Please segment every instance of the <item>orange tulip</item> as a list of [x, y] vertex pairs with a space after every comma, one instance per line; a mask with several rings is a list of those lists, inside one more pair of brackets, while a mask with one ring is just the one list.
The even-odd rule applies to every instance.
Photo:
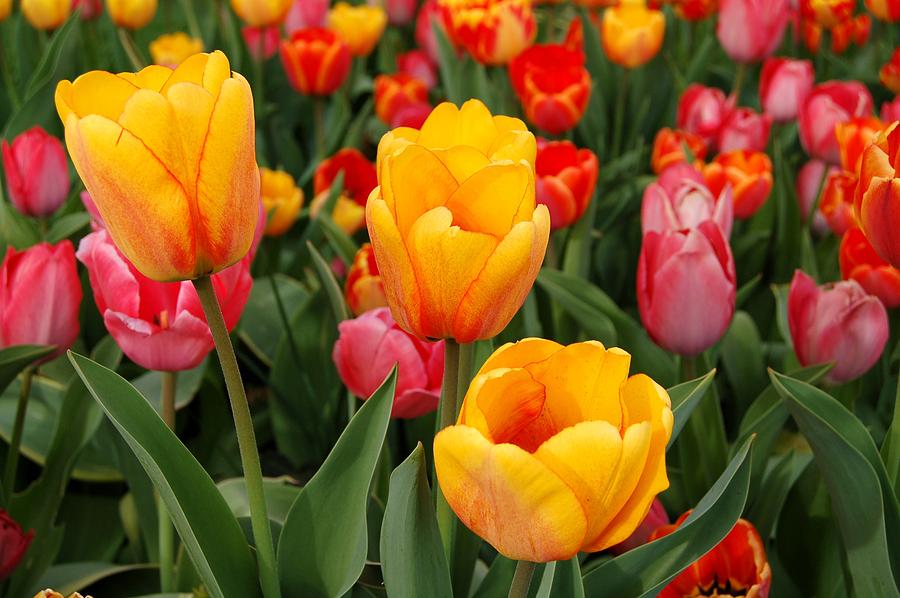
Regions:
[[865, 4], [869, 11], [882, 21], [893, 22], [900, 20], [900, 0], [865, 0]]
[[856, 0], [801, 0], [800, 6], [802, 16], [807, 19], [814, 21], [821, 26], [830, 29], [841, 23], [845, 22], [852, 18], [856, 5]]
[[712, 162], [704, 167], [703, 175], [713, 196], [719, 196], [726, 185], [731, 185], [734, 204], [734, 214], [736, 218], [749, 218], [767, 201], [773, 187], [772, 164], [766, 153], [737, 150], [718, 155]]
[[665, 31], [665, 16], [660, 10], [648, 9], [643, 0], [624, 0], [618, 5], [607, 9], [603, 14], [601, 36], [605, 53], [611, 61], [626, 68], [635, 68], [648, 62], [657, 55], [662, 45]]
[[890, 265], [879, 257], [860, 228], [852, 227], [844, 235], [840, 246], [839, 257], [842, 279], [857, 281], [867, 293], [877, 296], [888, 309], [900, 306], [900, 271]]
[[[673, 164], [706, 159], [707, 148], [702, 138], [686, 131], [663, 128], [655, 136], [651, 159], [651, 166], [654, 173], [659, 174]], [[686, 155], [686, 149], [693, 155]]]
[[892, 93], [900, 95], [900, 47], [897, 47], [893, 53], [890, 60], [879, 71], [880, 80]]
[[240, 19], [249, 26], [260, 28], [282, 24], [294, 0], [231, 0], [232, 7]]
[[900, 127], [895, 123], [864, 151], [860, 169], [860, 174], [854, 197], [854, 211], [860, 226], [875, 250], [882, 258], [894, 267], [900, 266], [900, 237], [896, 233], [900, 226]]
[[260, 168], [261, 184], [261, 197], [265, 214], [267, 219], [264, 231], [265, 236], [279, 236], [287, 232], [296, 220], [303, 204], [304, 197], [302, 189], [297, 187], [292, 176], [287, 172], [265, 168]]
[[12, 0], [0, 0], [0, 23], [4, 20], [11, 14], [12, 8]]
[[328, 28], [336, 32], [341, 39], [346, 43], [352, 56], [369, 56], [381, 38], [387, 24], [387, 14], [381, 6], [355, 5], [340, 1], [328, 12]]
[[68, 17], [71, 11], [71, 0], [22, 0], [21, 5], [22, 14], [32, 27], [42, 30], [52, 30], [58, 28]]
[[859, 170], [863, 152], [867, 146], [871, 144], [884, 129], [884, 125], [878, 118], [867, 116], [865, 117], [854, 117], [846, 121], [840, 122], [835, 125], [835, 134], [838, 144], [842, 169], [855, 174]]
[[453, 338], [462, 343], [491, 338], [503, 330], [525, 300], [543, 260], [551, 225], [547, 207], [535, 204], [534, 164], [536, 151], [536, 140], [519, 119], [492, 115], [479, 100], [470, 100], [460, 108], [446, 102], [435, 108], [420, 130], [400, 128], [387, 133], [379, 144], [377, 165], [379, 186], [373, 192], [366, 206], [367, 225], [391, 310], [400, 327], [421, 338]]
[[317, 166], [314, 176], [314, 198], [311, 208], [312, 215], [316, 216], [327, 198], [332, 184], [339, 173], [343, 173], [343, 189], [337, 200], [331, 216], [337, 226], [351, 236], [365, 225], [365, 208], [368, 197], [377, 184], [377, 176], [374, 165], [356, 148], [346, 148], [339, 151], [332, 157], [323, 161]]
[[387, 307], [388, 303], [371, 244], [365, 243], [358, 250], [350, 267], [345, 284], [345, 298], [353, 314], [357, 316], [365, 312], [381, 307]]
[[456, 45], [466, 49], [476, 61], [488, 65], [501, 65], [506, 64], [530, 46], [536, 34], [536, 22], [531, 6], [531, 0], [439, 0], [439, 5], [445, 26], [450, 37]]
[[858, 179], [857, 175], [848, 171], [836, 171], [829, 174], [822, 191], [819, 204], [819, 210], [832, 232], [836, 235], [841, 236], [850, 228], [856, 226], [855, 217], [853, 211], [853, 199]]
[[128, 29], [138, 29], [142, 28], [152, 21], [157, 11], [157, 0], [106, 0], [106, 5], [107, 11], [111, 19], [118, 27], [122, 27]]
[[203, 40], [194, 38], [183, 32], [175, 33], [162, 35], [150, 43], [149, 48], [152, 59], [155, 64], [168, 67], [174, 69], [192, 55], [203, 52]]
[[233, 73], [224, 53], [196, 54], [174, 70], [154, 65], [135, 73], [89, 72], [72, 81], [61, 81], [56, 88], [56, 106], [65, 128], [66, 143], [73, 162], [119, 250], [147, 277], [161, 282], [191, 279], [215, 273], [239, 261], [250, 250], [259, 214], [259, 175], [256, 163], [253, 100], [249, 84], [240, 74]]
[[670, 400], [665, 390], [644, 374], [629, 377], [630, 355], [619, 348], [606, 349], [599, 342], [591, 341], [564, 346], [549, 340], [532, 338], [502, 346], [485, 362], [468, 389], [456, 425], [442, 429], [434, 439], [434, 463], [441, 490], [460, 520], [507, 558], [541, 562], [569, 559], [581, 551], [596, 552], [626, 540], [647, 515], [654, 497], [668, 487], [664, 452], [674, 426]]
[[375, 78], [374, 85], [374, 98], [376, 115], [387, 125], [393, 126], [397, 118], [403, 116], [403, 111], [417, 105], [423, 105], [428, 106], [428, 90], [426, 84], [419, 79], [403, 72], [391, 75], [380, 75]]
[[[834, 26], [831, 30], [831, 43], [832, 51], [837, 54], [842, 54], [848, 49], [851, 43], [861, 47], [867, 43], [871, 30], [871, 18], [867, 15], [861, 14], [853, 18], [847, 19]], [[802, 19], [800, 25], [801, 35], [807, 48], [813, 53], [817, 53], [820, 45], [823, 28], [814, 21], [809, 19]]]
[[287, 77], [292, 86], [300, 93], [308, 95], [329, 95], [335, 92], [345, 81], [350, 71], [351, 57], [347, 44], [334, 32], [323, 28], [309, 28], [296, 31], [291, 38], [281, 43], [281, 57]]

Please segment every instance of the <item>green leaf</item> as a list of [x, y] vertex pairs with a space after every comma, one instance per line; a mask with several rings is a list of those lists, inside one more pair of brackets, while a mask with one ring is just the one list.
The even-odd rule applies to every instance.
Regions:
[[285, 596], [339, 596], [345, 593], [359, 577], [365, 565], [367, 542], [366, 512], [369, 489], [388, 426], [396, 382], [396, 368], [378, 390], [364, 403], [351, 420], [322, 466], [299, 494], [287, 516], [278, 545], [278, 555], [282, 589]]
[[350, 314], [340, 287], [336, 280], [332, 271], [328, 264], [312, 244], [311, 242], [307, 241], [307, 246], [313, 260], [314, 266], [325, 291], [326, 292], [334, 314], [338, 322], [345, 320], [350, 318]]
[[41, 59], [34, 71], [29, 82], [25, 95], [26, 99], [32, 97], [39, 89], [52, 80], [67, 40], [73, 29], [77, 27], [80, 22], [78, 15], [72, 14], [53, 34]]
[[452, 44], [448, 39], [443, 28], [435, 18], [431, 24], [432, 32], [437, 44], [439, 71], [445, 95], [449, 101], [459, 104], [467, 99], [461, 95], [460, 66], [461, 62]]
[[261, 361], [270, 367], [275, 359], [279, 343], [285, 333], [285, 324], [279, 312], [278, 299], [280, 299], [289, 320], [309, 297], [309, 293], [298, 280], [282, 274], [273, 274], [272, 279], [277, 287], [277, 298], [270, 280], [258, 277], [254, 282], [253, 288], [243, 313], [238, 333], [241, 339]]
[[725, 376], [728, 380], [733, 393], [738, 414], [742, 414], [756, 396], [768, 386], [769, 382], [765, 375], [765, 362], [762, 350], [762, 341], [754, 321], [747, 312], [737, 311], [728, 330], [722, 340], [720, 351]]
[[46, 236], [47, 243], [57, 243], [75, 235], [88, 226], [90, 222], [90, 215], [86, 212], [77, 212], [62, 216], [53, 222]]
[[549, 596], [564, 598], [585, 598], [585, 593], [578, 556], [576, 556], [566, 561], [560, 561], [556, 563], [552, 586]]
[[453, 596], [448, 566], [443, 550], [426, 475], [423, 444], [417, 443], [416, 447], [407, 459], [400, 464], [391, 475], [388, 499], [381, 531], [380, 544], [381, 563], [385, 587], [390, 596], [415, 598], [419, 596], [431, 596], [435, 598], [449, 598]]
[[[189, 404], [199, 390], [209, 361], [205, 359], [200, 365], [190, 370], [177, 372], [175, 404], [176, 409], [181, 409]], [[162, 394], [163, 372], [151, 371], [143, 374], [131, 381], [132, 384], [139, 393], [144, 396], [157, 412], [161, 413]]]
[[748, 517], [754, 524], [764, 541], [774, 534], [778, 519], [789, 492], [800, 476], [812, 460], [812, 455], [793, 450], [774, 460], [763, 480], [763, 486], [766, 490], [753, 505], [748, 513]]
[[39, 359], [52, 353], [55, 347], [51, 346], [31, 345], [16, 345], [0, 350], [0, 391], [7, 388], [19, 373]]
[[69, 357], [82, 380], [140, 461], [166, 505], [179, 534], [210, 594], [217, 598], [229, 596], [259, 596], [255, 564], [243, 533], [225, 501], [206, 472], [189, 451], [165, 425], [150, 405], [129, 383], [114, 372], [82, 356], [69, 352]]
[[348, 266], [353, 263], [358, 247], [354, 241], [342, 230], [336, 225], [330, 215], [326, 213], [318, 214], [317, 221], [323, 232], [329, 244], [339, 258]]
[[505, 558], [501, 555], [497, 555], [484, 578], [478, 586], [472, 598], [492, 598], [505, 595], [508, 591], [513, 578], [517, 563], [517, 561]]
[[0, 203], [0, 231], [5, 244], [21, 250], [36, 244], [40, 241], [40, 234], [36, 225], [33, 220], [21, 214], [7, 202], [4, 201]]
[[696, 506], [688, 519], [673, 533], [634, 549], [595, 568], [584, 577], [585, 596], [623, 596], [636, 597], [653, 596], [673, 578], [720, 542], [730, 531], [741, 514], [746, 501], [749, 483], [750, 464], [747, 458], [750, 446], [749, 440], [740, 449], [721, 476]]
[[[610, 347], [617, 344], [617, 331], [611, 320], [588, 295], [591, 290], [587, 281], [570, 274], [544, 268], [539, 275], [538, 281], [541, 287], [567, 312], [578, 322], [588, 336], [599, 341]], [[562, 284], [555, 280], [557, 273], [569, 279], [579, 281], [582, 286], [578, 287]]]
[[843, 539], [854, 590], [860, 596], [898, 596], [897, 571], [891, 576], [887, 575], [900, 555], [900, 508], [873, 440], [861, 422], [832, 396], [812, 386], [770, 370], [773, 385], [784, 400], [788, 409], [812, 448], [830, 496], [833, 510]]
[[[263, 488], [269, 519], [278, 523], [283, 524], [292, 505], [301, 490], [301, 486], [297, 485], [290, 477], [263, 478]], [[217, 486], [223, 497], [236, 517], [250, 517], [249, 501], [244, 478], [232, 478], [220, 482]]]
[[72, 563], [63, 563], [55, 565], [47, 571], [46, 575], [41, 578], [38, 586], [52, 588], [65, 596], [75, 592], [83, 591], [89, 586], [105, 578], [126, 572], [147, 569], [157, 567], [150, 564], [120, 565], [104, 562], [74, 562]]
[[717, 370], [713, 369], [703, 376], [696, 379], [679, 384], [668, 389], [668, 393], [671, 401], [674, 420], [673, 430], [667, 448], [671, 447], [691, 415], [715, 377]]

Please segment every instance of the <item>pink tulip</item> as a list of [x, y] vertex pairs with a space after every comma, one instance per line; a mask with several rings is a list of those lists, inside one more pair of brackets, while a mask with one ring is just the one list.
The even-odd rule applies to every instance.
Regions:
[[388, 15], [390, 25], [406, 25], [412, 21], [418, 7], [418, 0], [370, 0], [370, 3], [377, 3], [383, 6]]
[[397, 55], [396, 59], [398, 72], [407, 74], [418, 79], [426, 84], [429, 89], [433, 87], [437, 81], [437, 72], [434, 64], [426, 52], [422, 50], [417, 49], [406, 52]]
[[69, 191], [70, 181], [65, 151], [59, 140], [45, 132], [41, 127], [36, 126], [16, 137], [11, 145], [5, 139], [2, 143], [2, 156], [10, 201], [19, 212], [32, 217], [47, 217], [57, 210], [65, 201]]
[[831, 164], [839, 164], [840, 159], [838, 143], [835, 133], [835, 126], [854, 117], [870, 116], [873, 111], [873, 99], [867, 88], [859, 82], [829, 81], [816, 86], [803, 104], [798, 115], [799, 135], [802, 145], [810, 157], [819, 159]]
[[716, 35], [725, 52], [734, 62], [747, 63], [758, 62], [773, 54], [781, 43], [790, 15], [789, 0], [721, 0]]
[[761, 72], [759, 89], [760, 101], [764, 111], [776, 122], [782, 123], [791, 121], [796, 118], [801, 107], [812, 90], [815, 79], [815, 75], [812, 62], [808, 60], [795, 60], [784, 58], [767, 58]]
[[[213, 348], [214, 344], [196, 291], [189, 281], [163, 283], [150, 280], [138, 272], [116, 248], [106, 230], [100, 229], [81, 239], [77, 254], [78, 259], [87, 267], [96, 305], [103, 317], [106, 328], [129, 358], [146, 369], [161, 371], [177, 371], [195, 368]], [[250, 260], [249, 255], [238, 263], [212, 276], [214, 289], [221, 304], [225, 321], [229, 331], [237, 324], [250, 293], [253, 282], [249, 272]]]
[[294, 1], [286, 17], [284, 25], [286, 34], [289, 38], [296, 31], [301, 29], [317, 27], [325, 27], [329, 8], [329, 0], [294, 0]]
[[334, 347], [332, 356], [341, 380], [353, 394], [364, 400], [370, 397], [378, 388], [396, 364], [399, 368], [392, 412], [393, 418], [413, 418], [434, 411], [437, 406], [441, 391], [444, 355], [444, 340], [432, 343], [420, 340], [402, 330], [394, 321], [388, 308], [379, 308], [366, 312], [354, 319], [339, 323], [339, 338]]
[[[838, 171], [837, 167], [829, 166], [826, 174], [826, 164], [819, 160], [810, 160], [802, 166], [797, 175], [795, 186], [800, 211], [803, 218], [808, 218], [810, 211], [814, 205], [821, 187], [823, 187], [824, 177], [828, 174]], [[822, 234], [826, 233], [829, 229], [824, 217], [817, 209], [813, 217], [813, 226], [816, 231]]]
[[432, 63], [437, 64], [439, 59], [438, 52], [437, 40], [434, 33], [433, 26], [437, 26], [444, 30], [444, 26], [436, 0], [425, 0], [422, 5], [416, 18], [415, 33], [415, 37], [418, 47], [425, 51], [431, 59]]
[[82, 297], [82, 289], [78, 275], [72, 243], [67, 240], [55, 245], [41, 243], [20, 252], [9, 246], [0, 271], [0, 348], [23, 344], [53, 345], [57, 348], [46, 360], [59, 356], [72, 346], [79, 334], [79, 309]]
[[649, 511], [641, 523], [627, 539], [620, 543], [610, 548], [611, 552], [617, 555], [622, 554], [639, 546], [646, 544], [651, 534], [658, 528], [669, 524], [670, 520], [662, 503], [658, 498], [654, 498]]
[[738, 150], [745, 150], [759, 152], [764, 152], [768, 143], [773, 118], [766, 114], [759, 114], [749, 108], [737, 108], [731, 112], [725, 121], [719, 133], [718, 142], [719, 151], [723, 153]]
[[892, 101], [883, 103], [881, 110], [881, 120], [887, 123], [900, 120], [900, 96], [896, 96]]
[[72, 0], [72, 11], [79, 9], [81, 10], [80, 17], [84, 20], [89, 20], [95, 18], [101, 14], [103, 9], [102, 0]]
[[889, 335], [889, 325], [886, 309], [877, 297], [867, 294], [855, 280], [847, 280], [818, 287], [812, 278], [797, 269], [792, 280], [788, 298], [788, 320], [795, 352], [801, 365], [806, 366], [817, 364], [834, 363], [833, 367], [827, 375], [825, 380], [836, 384], [853, 380], [866, 372], [879, 360]]
[[678, 103], [676, 119], [677, 128], [699, 136], [705, 141], [708, 148], [714, 149], [721, 128], [728, 115], [732, 111], [734, 102], [732, 98], [727, 98], [721, 90], [699, 84], [691, 84], [683, 93]]
[[262, 28], [246, 26], [241, 29], [244, 40], [249, 52], [254, 59], [259, 60], [261, 51], [263, 59], [267, 60], [273, 56], [277, 52], [280, 41], [280, 32], [277, 26], [266, 27]]
[[662, 233], [693, 228], [705, 221], [713, 221], [718, 225], [726, 239], [730, 238], [733, 222], [733, 200], [730, 186], [726, 186], [718, 199], [714, 197], [707, 187], [701, 175], [692, 166], [682, 163], [668, 167], [660, 176], [658, 181], [649, 185], [644, 191], [641, 211], [642, 233], [652, 232]]
[[686, 356], [694, 356], [708, 349], [720, 339], [730, 324], [735, 308], [736, 282], [734, 261], [729, 246], [718, 225], [711, 221], [706, 221], [691, 229], [659, 233], [651, 231], [644, 235], [637, 273], [638, 304], [642, 322], [653, 340], [665, 349]]

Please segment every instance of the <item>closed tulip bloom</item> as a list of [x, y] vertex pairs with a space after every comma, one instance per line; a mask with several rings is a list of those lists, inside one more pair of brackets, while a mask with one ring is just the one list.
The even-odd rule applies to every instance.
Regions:
[[800, 0], [801, 15], [805, 18], [813, 20], [820, 26], [830, 29], [852, 17], [857, 4], [856, 0]]
[[734, 204], [734, 213], [736, 218], [745, 219], [750, 217], [763, 206], [770, 194], [773, 186], [772, 163], [768, 156], [761, 152], [751, 152], [738, 150], [719, 155], [709, 164], [704, 167], [703, 173], [710, 190], [714, 195], [719, 195], [727, 184], [731, 186]]
[[839, 259], [842, 277], [846, 280], [855, 280], [868, 293], [879, 298], [887, 308], [894, 308], [900, 306], [900, 271], [886, 263], [874, 250], [864, 234], [859, 228], [853, 227], [846, 232], [842, 239], [839, 252]]
[[373, 50], [381, 38], [387, 24], [387, 15], [381, 6], [355, 5], [340, 1], [329, 11], [327, 20], [328, 28], [336, 32], [347, 45], [352, 56], [368, 56]]
[[55, 245], [41, 243], [20, 252], [9, 246], [0, 271], [0, 349], [22, 344], [51, 345], [57, 347], [47, 360], [54, 358], [62, 354], [74, 344], [79, 334], [79, 309], [82, 297], [82, 290], [77, 271], [73, 246], [67, 239]]
[[764, 111], [776, 122], [782, 123], [791, 121], [797, 118], [798, 112], [813, 88], [815, 77], [812, 62], [807, 60], [795, 60], [784, 58], [767, 58], [761, 70], [759, 91], [760, 101]]
[[248, 25], [257, 28], [279, 25], [285, 20], [287, 14], [291, 7], [292, 0], [231, 0], [232, 8], [241, 20]]
[[652, 503], [649, 511], [644, 519], [635, 531], [624, 541], [610, 548], [610, 551], [614, 554], [619, 555], [638, 547], [647, 543], [652, 533], [660, 527], [669, 524], [670, 520], [661, 501], [656, 497]]
[[[851, 44], [861, 47], [867, 43], [871, 30], [871, 18], [866, 14], [861, 14], [843, 21], [831, 28], [830, 33], [832, 51], [836, 54], [843, 54]], [[823, 28], [814, 21], [807, 19], [802, 19], [800, 25], [801, 35], [806, 46], [813, 54], [818, 53], [821, 42]]]
[[380, 307], [338, 324], [339, 337], [334, 346], [332, 356], [340, 378], [351, 392], [361, 399], [366, 400], [377, 390], [396, 364], [397, 380], [391, 416], [395, 418], [414, 418], [435, 411], [440, 397], [444, 364], [444, 341], [429, 342], [418, 339], [401, 329], [394, 321], [388, 308]]
[[804, 148], [811, 157], [823, 160], [831, 164], [838, 164], [840, 156], [835, 130], [836, 125], [852, 118], [870, 115], [873, 110], [873, 101], [870, 93], [864, 85], [855, 81], [846, 82], [838, 81], [830, 81], [816, 86], [807, 98], [798, 115], [799, 137]]
[[658, 181], [648, 185], [643, 194], [641, 214], [642, 233], [654, 231], [660, 233], [694, 228], [704, 221], [713, 221], [718, 225], [726, 240], [730, 237], [733, 224], [733, 203], [731, 186], [725, 186], [717, 199], [706, 186], [700, 174], [692, 167], [684, 163], [672, 166], [662, 173]]
[[310, 28], [296, 31], [291, 38], [281, 43], [281, 57], [287, 77], [292, 86], [300, 93], [308, 95], [331, 95], [344, 83], [349, 73], [351, 64], [351, 56], [348, 46], [335, 32], [321, 28]]
[[780, 45], [789, 19], [790, 8], [789, 0], [721, 0], [720, 9], [716, 31], [717, 38], [728, 56], [736, 62], [743, 63], [758, 62], [772, 55]]
[[72, 11], [80, 10], [80, 16], [82, 20], [90, 20], [95, 18], [102, 14], [103, 8], [103, 4], [102, 0], [72, 0]]
[[438, 5], [437, 0], [424, 0], [416, 17], [415, 34], [416, 43], [422, 50], [426, 52], [433, 63], [438, 63], [439, 57], [436, 37], [434, 31], [434, 26], [441, 30], [449, 39], [449, 34], [446, 29], [443, 18], [442, 11]]
[[393, 126], [398, 116], [405, 109], [416, 104], [423, 104], [427, 106], [427, 112], [431, 112], [428, 102], [428, 89], [424, 82], [410, 75], [401, 73], [390, 75], [378, 75], [374, 81], [374, 98], [376, 115], [386, 124]]
[[865, 0], [865, 4], [868, 10], [880, 20], [888, 22], [895, 22], [900, 20], [900, 0]]
[[430, 89], [436, 85], [437, 81], [437, 69], [427, 53], [423, 50], [412, 50], [398, 54], [396, 59], [398, 72], [407, 74], [421, 81], [425, 84], [427, 89]]
[[583, 116], [591, 91], [591, 77], [584, 65], [584, 54], [560, 44], [533, 45], [511, 61], [508, 68], [511, 83], [529, 121], [541, 129], [555, 135], [574, 128]]
[[715, 148], [721, 128], [732, 110], [734, 102], [733, 98], [727, 98], [721, 90], [695, 83], [688, 86], [682, 94], [677, 107], [676, 120], [677, 128], [698, 136], [704, 140], [708, 148]]
[[894, 100], [882, 103], [881, 116], [882, 121], [888, 123], [900, 120], [900, 94]]
[[538, 138], [536, 164], [536, 202], [547, 206], [550, 216], [551, 228], [556, 229], [570, 226], [580, 219], [593, 197], [599, 170], [599, 160], [591, 150], [577, 147], [569, 141], [549, 141]]
[[348, 272], [345, 284], [345, 298], [350, 309], [356, 316], [379, 307], [387, 307], [388, 305], [383, 285], [371, 244], [365, 242], [357, 252]]
[[242, 35], [248, 50], [255, 60], [268, 60], [278, 52], [281, 40], [279, 26], [274, 26], [259, 28], [249, 26], [245, 26], [241, 30]]
[[[108, 331], [129, 358], [143, 368], [159, 371], [179, 371], [195, 368], [215, 346], [196, 291], [190, 282], [157, 282], [142, 275], [117, 249], [106, 230], [98, 230], [83, 238], [78, 249], [78, 258], [87, 268], [96, 304]], [[238, 322], [252, 287], [252, 279], [249, 272], [250, 260], [248, 256], [238, 263], [214, 275], [212, 283], [223, 310], [226, 325], [230, 331]]]
[[502, 65], [506, 64], [530, 46], [536, 34], [536, 24], [530, 0], [438, 0], [446, 30], [456, 45], [463, 48], [478, 62], [488, 65]]
[[[659, 130], [655, 138], [651, 158], [651, 166], [654, 173], [658, 174], [675, 164], [696, 160], [702, 160], [706, 157], [707, 147], [701, 137], [685, 131], [664, 128]], [[685, 146], [691, 152], [691, 156], [685, 155]]]
[[861, 163], [859, 180], [854, 195], [854, 211], [860, 226], [878, 254], [894, 267], [900, 266], [900, 239], [897, 234], [900, 217], [900, 128], [896, 123], [874, 143], [865, 150]]
[[155, 64], [168, 67], [174, 69], [192, 55], [203, 52], [203, 40], [194, 38], [183, 32], [162, 35], [150, 43], [149, 48], [152, 59]]
[[658, 53], [662, 45], [665, 32], [665, 17], [661, 11], [647, 8], [643, 0], [625, 0], [620, 4], [604, 11], [601, 27], [601, 35], [604, 51], [610, 61], [629, 69], [638, 67], [652, 60]]
[[[739, 519], [727, 536], [711, 550], [673, 579], [659, 594], [659, 598], [681, 598], [685, 596], [745, 596], [749, 598], [768, 598], [772, 580], [772, 572], [766, 556], [763, 540], [752, 524], [747, 520]], [[650, 535], [649, 541], [653, 541], [672, 533], [681, 526], [690, 514], [688, 510], [674, 524], [662, 526]]]
[[325, 27], [327, 22], [327, 16], [329, 8], [329, 0], [293, 0], [284, 22], [284, 28], [289, 37], [295, 32], [301, 29], [321, 27]]
[[893, 94], [900, 94], [900, 47], [897, 47], [893, 53], [889, 61], [880, 69], [879, 74], [880, 79], [883, 85], [889, 89]]
[[492, 115], [480, 101], [472, 99], [459, 108], [449, 102], [437, 106], [420, 130], [399, 128], [386, 134], [378, 145], [378, 185], [366, 204], [366, 220], [392, 313], [401, 327], [421, 338], [452, 338], [461, 343], [490, 338], [502, 331], [524, 302], [541, 266], [549, 237], [550, 219], [546, 206], [535, 204], [534, 164], [537, 142], [519, 119]]
[[253, 100], [248, 82], [239, 74], [232, 72], [224, 53], [196, 54], [173, 71], [161, 66], [150, 66], [137, 73], [112, 74], [100, 71], [89, 72], [72, 82], [60, 81], [56, 91], [56, 105], [66, 130], [66, 140], [72, 160], [118, 247], [145, 276], [160, 281], [187, 280], [214, 273], [239, 261], [250, 250], [259, 214], [259, 175], [256, 163]]
[[157, 11], [157, 0], [105, 0], [107, 11], [111, 19], [116, 26], [134, 30], [142, 28], [152, 21]]
[[64, 203], [69, 193], [70, 181], [65, 152], [61, 143], [58, 139], [48, 134], [38, 125], [15, 137], [11, 145], [5, 139], [0, 146], [9, 199], [13, 206], [21, 213], [29, 216], [43, 218], [51, 215]]
[[701, 21], [717, 13], [719, 9], [719, 0], [674, 0], [675, 12], [679, 17], [689, 21]]
[[638, 304], [642, 322], [653, 340], [663, 348], [681, 355], [694, 356], [710, 348], [723, 336], [730, 324], [735, 308], [736, 282], [734, 261], [728, 244], [719, 226], [711, 221], [704, 221], [694, 228], [660, 233], [650, 231], [644, 235], [637, 273], [637, 288]]
[[838, 123], [835, 128], [835, 135], [838, 143], [841, 168], [854, 174], [859, 172], [864, 150], [875, 141], [880, 133], [884, 130], [885, 126], [878, 118], [868, 116], [853, 118], [847, 121]]
[[8, 18], [11, 13], [12, 9], [12, 0], [0, 0], [0, 22]]
[[853, 209], [853, 200], [858, 180], [858, 176], [849, 171], [837, 170], [829, 174], [822, 191], [819, 206], [819, 211], [823, 216], [829, 228], [835, 235], [840, 236], [852, 227], [856, 226], [856, 221]]
[[11, 518], [7, 511], [0, 509], [0, 582], [9, 577], [21, 561], [34, 536], [33, 530], [25, 533], [17, 521]]
[[434, 462], [440, 488], [460, 520], [507, 558], [538, 562], [566, 560], [581, 552], [597, 552], [627, 539], [645, 518], [656, 495], [669, 487], [665, 466], [665, 449], [673, 427], [671, 404], [667, 392], [643, 373], [628, 377], [631, 356], [619, 348], [606, 349], [599, 342], [591, 341], [564, 346], [549, 340], [533, 338], [500, 347], [484, 364], [468, 388], [456, 425], [442, 429], [434, 439]]
[[798, 269], [794, 274], [788, 297], [788, 321], [795, 352], [799, 362], [804, 367], [818, 364], [835, 363], [825, 378], [829, 382], [837, 385], [857, 378], [866, 372], [879, 360], [889, 335], [889, 327], [886, 309], [878, 298], [869, 294], [854, 280], [843, 281], [818, 287], [813, 279]]
[[71, 12], [71, 8], [72, 0], [21, 0], [21, 10], [24, 17], [32, 27], [42, 30], [52, 30], [58, 28], [68, 17]]
[[719, 134], [717, 144], [719, 151], [725, 153], [737, 150], [744, 150], [752, 152], [764, 152], [768, 143], [773, 118], [766, 114], [759, 114], [749, 108], [737, 108], [730, 113], [724, 122]]
[[418, 5], [418, 0], [384, 0], [383, 4], [388, 16], [388, 20], [391, 25], [405, 25], [411, 22], [415, 16]]
[[311, 207], [314, 217], [325, 202], [333, 182], [338, 175], [343, 172], [343, 186], [341, 194], [337, 199], [332, 218], [341, 229], [352, 235], [365, 225], [365, 210], [369, 196], [378, 183], [375, 167], [360, 151], [354, 148], [344, 148], [331, 157], [323, 161], [317, 166], [313, 180], [315, 196]]
[[297, 187], [293, 178], [289, 173], [279, 170], [273, 170], [266, 168], [260, 168], [261, 186], [261, 197], [266, 216], [266, 223], [264, 231], [265, 236], [280, 236], [289, 230], [296, 220], [303, 204], [304, 197], [302, 189]]

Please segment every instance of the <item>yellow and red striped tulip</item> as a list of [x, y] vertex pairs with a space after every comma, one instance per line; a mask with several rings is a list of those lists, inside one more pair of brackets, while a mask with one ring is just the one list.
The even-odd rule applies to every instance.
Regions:
[[192, 55], [203, 52], [203, 40], [193, 37], [183, 32], [174, 33], [161, 35], [149, 44], [150, 54], [155, 64], [168, 67], [174, 69]]
[[108, 14], [116, 26], [134, 30], [142, 28], [152, 21], [157, 11], [157, 0], [106, 0], [106, 6]]
[[636, 68], [648, 62], [655, 57], [661, 48], [665, 32], [665, 16], [661, 11], [648, 8], [643, 0], [624, 0], [618, 5], [604, 11], [601, 27], [603, 48], [610, 61], [626, 68]]
[[377, 164], [379, 185], [368, 198], [366, 216], [368, 228], [392, 313], [400, 326], [420, 338], [452, 338], [462, 343], [491, 338], [503, 330], [521, 306], [533, 284], [544, 257], [550, 229], [548, 208], [535, 204], [535, 139], [520, 119], [492, 115], [479, 100], [469, 100], [461, 108], [446, 102], [435, 108], [420, 130], [400, 127], [386, 134], [379, 143]]
[[33, 27], [40, 30], [52, 30], [58, 28], [68, 17], [71, 11], [72, 0], [22, 0], [21, 5], [21, 10], [23, 15], [28, 22]]
[[470, 385], [456, 425], [442, 429], [434, 439], [434, 462], [441, 490], [459, 519], [507, 558], [539, 562], [569, 559], [580, 551], [597, 552], [627, 539], [647, 515], [654, 497], [669, 486], [665, 464], [665, 450], [674, 425], [668, 393], [645, 374], [629, 376], [630, 355], [619, 348], [606, 349], [599, 342], [591, 341], [564, 346], [549, 340], [532, 338], [502, 346], [487, 360]]
[[501, 65], [506, 64], [530, 46], [536, 34], [536, 23], [530, 0], [438, 0], [445, 27], [450, 37], [456, 45], [465, 49], [478, 62], [488, 65]]
[[234, 11], [243, 22], [252, 27], [260, 28], [280, 25], [285, 19], [293, 3], [293, 0], [231, 0], [231, 4]]
[[250, 249], [259, 215], [260, 183], [255, 154], [255, 128], [252, 92], [244, 77], [231, 71], [228, 59], [219, 52], [194, 55], [174, 70], [153, 64], [137, 73], [88, 72], [72, 82], [65, 80], [58, 84], [54, 101], [65, 128], [66, 143], [73, 162], [119, 250], [147, 277], [161, 282], [191, 279], [215, 273], [239, 261]]
[[280, 51], [283, 65], [289, 82], [299, 93], [309, 95], [329, 95], [335, 92], [344, 82], [349, 74], [352, 58], [347, 44], [332, 30], [315, 27], [296, 30], [289, 40], [282, 41]]
[[303, 190], [296, 186], [294, 178], [287, 172], [265, 168], [260, 168], [261, 190], [261, 196], [265, 213], [267, 218], [264, 230], [265, 236], [279, 236], [287, 232], [297, 219], [304, 200]]
[[387, 24], [387, 14], [381, 6], [353, 5], [343, 1], [338, 3], [329, 11], [327, 20], [328, 28], [334, 31], [347, 45], [352, 56], [369, 56], [381, 38]]

